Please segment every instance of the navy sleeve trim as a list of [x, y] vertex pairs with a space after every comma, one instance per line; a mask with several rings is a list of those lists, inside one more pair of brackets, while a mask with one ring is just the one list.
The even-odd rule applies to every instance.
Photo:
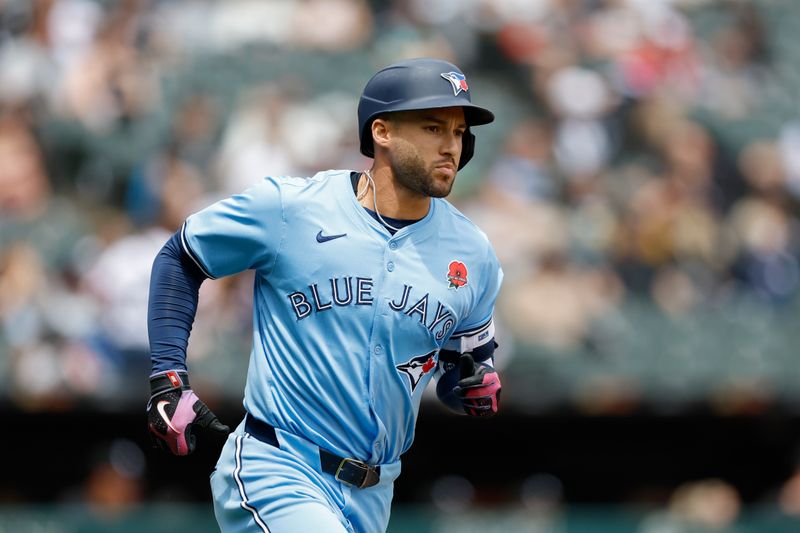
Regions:
[[472, 336], [478, 334], [487, 329], [491, 326], [493, 321], [493, 317], [489, 317], [487, 321], [480, 325], [476, 327], [464, 331], [454, 332], [450, 339], [456, 339], [461, 337]]
[[180, 239], [182, 248], [185, 253], [192, 261], [197, 267], [203, 273], [206, 278], [212, 279], [216, 279], [216, 277], [210, 274], [206, 268], [202, 264], [198, 257], [189, 245], [185, 235], [186, 226], [186, 222], [184, 222], [181, 228], [180, 233]]
[[443, 348], [461, 353], [472, 352], [477, 348], [489, 342], [495, 335], [494, 321], [490, 318], [487, 322], [480, 326], [466, 331], [456, 333], [444, 344]]

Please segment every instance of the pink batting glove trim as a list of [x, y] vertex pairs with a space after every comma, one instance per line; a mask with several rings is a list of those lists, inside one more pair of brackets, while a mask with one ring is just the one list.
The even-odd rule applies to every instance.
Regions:
[[180, 400], [168, 426], [166, 440], [173, 453], [177, 455], [187, 455], [189, 452], [189, 444], [187, 440], [187, 428], [194, 420], [196, 416], [193, 407], [198, 398], [192, 390], [186, 390], [181, 393]]
[[497, 394], [501, 387], [499, 376], [496, 372], [488, 372], [483, 376], [482, 385], [478, 387], [469, 389], [465, 394], [465, 398], [472, 399], [477, 399], [491, 397], [491, 409], [493, 413], [497, 413], [499, 408], [497, 398]]

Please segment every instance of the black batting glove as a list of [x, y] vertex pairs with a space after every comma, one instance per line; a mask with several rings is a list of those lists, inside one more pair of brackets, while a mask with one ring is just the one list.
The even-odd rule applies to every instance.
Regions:
[[467, 415], [479, 417], [487, 417], [495, 415], [498, 411], [501, 386], [499, 375], [491, 365], [483, 363], [476, 363], [470, 353], [464, 353], [458, 361], [460, 379], [453, 389], [455, 396], [459, 398]]
[[154, 445], [172, 454], [181, 456], [191, 454], [196, 446], [196, 434], [204, 432], [212, 436], [224, 437], [230, 432], [230, 428], [220, 422], [214, 414], [195, 394], [190, 388], [187, 372], [171, 370], [158, 373], [150, 377], [151, 395], [147, 405], [148, 427]]

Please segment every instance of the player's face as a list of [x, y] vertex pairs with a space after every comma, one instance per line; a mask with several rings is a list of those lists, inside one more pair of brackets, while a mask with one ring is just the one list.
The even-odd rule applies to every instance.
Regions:
[[461, 156], [463, 136], [467, 128], [462, 107], [411, 111], [394, 114], [391, 119], [392, 138], [389, 161], [396, 182], [412, 191], [428, 197], [445, 197], [451, 192]]

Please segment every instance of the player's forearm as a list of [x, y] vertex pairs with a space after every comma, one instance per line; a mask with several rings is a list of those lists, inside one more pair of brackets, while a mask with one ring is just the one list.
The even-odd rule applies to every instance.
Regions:
[[176, 369], [186, 370], [186, 351], [189, 337], [196, 313], [200, 286], [206, 277], [184, 252], [180, 243], [180, 236], [177, 232], [167, 242], [154, 260], [151, 276], [148, 309], [148, 327], [153, 373]]

